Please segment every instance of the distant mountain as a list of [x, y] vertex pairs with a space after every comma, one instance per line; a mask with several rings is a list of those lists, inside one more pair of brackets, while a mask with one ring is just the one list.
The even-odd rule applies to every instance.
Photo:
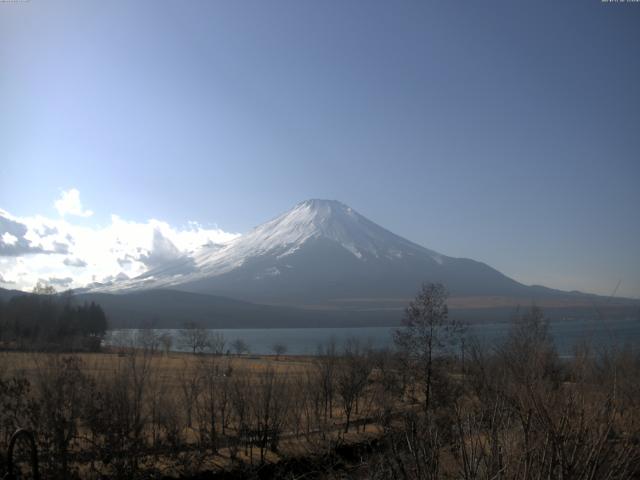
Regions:
[[576, 292], [570, 293], [537, 286], [525, 286], [483, 263], [470, 259], [449, 257], [409, 241], [381, 227], [340, 202], [328, 200], [307, 200], [222, 247], [204, 248], [195, 255], [178, 259], [167, 265], [151, 270], [139, 277], [95, 290], [116, 293], [163, 288], [189, 292], [221, 295], [248, 301], [268, 304], [302, 306], [309, 308], [398, 308], [405, 305], [423, 282], [442, 282], [454, 297], [485, 299], [489, 297], [496, 299], [496, 306], [513, 303], [513, 299], [525, 304], [537, 301], [560, 298], [582, 304], [590, 297]]
[[0, 288], [0, 300], [3, 301], [7, 301], [11, 298], [18, 295], [24, 295], [28, 293], [19, 290], [7, 289]]
[[[551, 318], [598, 316], [602, 311], [611, 316], [636, 316], [640, 302], [626, 299], [611, 299], [575, 292], [565, 292], [540, 286], [525, 286], [485, 264], [471, 259], [450, 257], [411, 242], [381, 227], [340, 202], [327, 200], [308, 200], [225, 245], [207, 246], [193, 254], [174, 260], [133, 279], [121, 276], [108, 285], [93, 284], [76, 292], [76, 301], [95, 301], [103, 306], [113, 327], [179, 327], [186, 321], [196, 321], [209, 327], [226, 328], [313, 326], [393, 325], [398, 323], [403, 310], [424, 282], [442, 282], [450, 292], [449, 305], [453, 316], [461, 320], [476, 321], [507, 320], [518, 306], [540, 305]], [[24, 293], [0, 289], [0, 300]]]

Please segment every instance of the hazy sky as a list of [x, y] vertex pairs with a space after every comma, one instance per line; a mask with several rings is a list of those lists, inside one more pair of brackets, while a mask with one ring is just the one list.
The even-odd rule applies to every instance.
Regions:
[[[179, 249], [190, 249], [194, 242], [231, 238], [226, 232], [243, 232], [310, 197], [339, 199], [391, 231], [445, 254], [481, 260], [522, 282], [609, 294], [621, 279], [620, 295], [640, 296], [640, 3], [603, 3], [599, 0], [561, 1], [306, 1], [32, 0], [25, 3], [0, 3], [0, 208], [5, 230], [0, 232], [0, 283], [22, 286], [36, 257], [40, 275], [76, 275], [85, 261], [72, 246], [79, 230], [90, 237], [120, 228], [140, 229], [145, 239], [122, 248], [142, 266], [166, 237]], [[8, 229], [35, 228], [56, 224], [58, 240], [24, 242]]]

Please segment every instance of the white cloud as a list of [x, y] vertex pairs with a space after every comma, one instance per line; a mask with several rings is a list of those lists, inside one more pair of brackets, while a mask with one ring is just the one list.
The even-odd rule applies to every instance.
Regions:
[[63, 191], [59, 199], [55, 201], [54, 205], [58, 212], [61, 216], [72, 215], [83, 217], [88, 217], [94, 214], [92, 210], [84, 210], [80, 198], [80, 194], [78, 190], [74, 188], [64, 191]]
[[86, 262], [81, 259], [79, 259], [70, 257], [64, 259], [63, 264], [67, 266], [76, 267], [85, 267], [87, 266], [87, 262]]
[[151, 251], [147, 254], [141, 255], [139, 259], [147, 266], [151, 268], [157, 267], [179, 258], [183, 256], [183, 253], [176, 247], [172, 241], [163, 235], [160, 229], [154, 229], [153, 238]]
[[109, 224], [96, 226], [78, 225], [64, 218], [53, 219], [38, 215], [27, 217], [16, 217], [0, 209], [0, 284], [30, 291], [39, 279], [52, 279], [57, 288], [81, 288], [93, 282], [106, 282], [135, 277], [144, 273], [150, 268], [192, 253], [206, 245], [223, 244], [239, 235], [216, 228], [208, 228], [191, 221], [184, 227], [176, 227], [155, 218], [144, 222], [127, 221], [116, 215], [111, 216]]
[[5, 245], [9, 246], [13, 246], [17, 243], [18, 239], [19, 238], [15, 236], [8, 232], [5, 232], [0, 238], [0, 239]]
[[56, 288], [61, 287], [59, 288], [65, 289], [69, 287], [73, 280], [71, 277], [60, 278], [56, 277], [50, 277], [47, 279], [40, 279], [40, 281], [46, 284], [50, 284]]

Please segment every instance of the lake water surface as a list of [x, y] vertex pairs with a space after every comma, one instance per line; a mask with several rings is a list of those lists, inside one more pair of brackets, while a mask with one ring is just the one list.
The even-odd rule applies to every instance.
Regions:
[[[316, 353], [319, 345], [326, 344], [333, 339], [339, 347], [349, 338], [355, 338], [368, 343], [375, 348], [393, 348], [392, 332], [395, 328], [383, 327], [358, 327], [356, 328], [287, 328], [265, 329], [216, 329], [210, 331], [223, 333], [228, 347], [235, 339], [242, 339], [249, 345], [251, 354], [273, 354], [272, 346], [277, 343], [284, 344], [287, 348], [287, 354], [302, 355]], [[640, 348], [640, 321], [636, 319], [604, 320], [577, 320], [555, 321], [550, 323], [551, 332], [559, 354], [563, 356], [571, 356], [575, 345], [586, 341], [596, 348], [615, 346], [630, 345], [635, 348]], [[467, 336], [476, 338], [482, 343], [488, 345], [498, 345], [506, 336], [510, 328], [509, 323], [489, 323], [468, 326]], [[138, 334], [138, 330], [113, 330], [107, 338], [105, 344], [114, 344], [123, 338], [134, 338]], [[174, 338], [172, 349], [176, 351], [186, 350], [179, 344], [178, 329], [163, 329], [156, 332], [169, 332]]]

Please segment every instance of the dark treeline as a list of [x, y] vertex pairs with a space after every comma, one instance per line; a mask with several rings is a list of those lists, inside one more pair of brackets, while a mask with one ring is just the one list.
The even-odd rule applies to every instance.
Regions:
[[76, 305], [71, 294], [56, 294], [52, 288], [38, 286], [32, 294], [15, 296], [4, 303], [0, 298], [0, 341], [4, 348], [39, 350], [61, 349], [88, 350], [94, 351], [99, 349], [101, 341], [107, 329], [107, 319], [102, 308], [93, 302]]

